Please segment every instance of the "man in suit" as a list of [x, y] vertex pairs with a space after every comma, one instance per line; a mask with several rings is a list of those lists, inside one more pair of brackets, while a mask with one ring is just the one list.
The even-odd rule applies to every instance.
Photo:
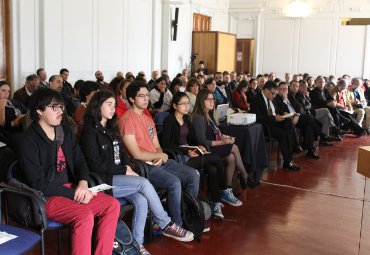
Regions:
[[300, 170], [300, 167], [294, 164], [292, 160], [292, 152], [290, 148], [294, 148], [297, 144], [296, 139], [292, 139], [292, 132], [294, 132], [294, 127], [292, 122], [290, 118], [285, 119], [280, 115], [275, 113], [275, 108], [272, 102], [275, 96], [277, 91], [277, 87], [274, 82], [268, 81], [264, 86], [261, 92], [256, 95], [251, 103], [251, 112], [256, 114], [257, 122], [262, 124], [269, 129], [271, 136], [278, 140], [284, 160], [283, 167], [290, 170], [295, 171]]
[[[288, 93], [289, 88], [285, 82], [281, 82], [278, 86], [278, 94], [274, 100], [275, 105], [276, 113], [283, 115], [290, 113], [296, 113], [296, 115], [292, 116], [291, 119], [294, 125], [298, 128], [302, 130], [303, 134], [303, 148], [307, 150], [307, 156], [314, 159], [319, 159], [320, 157], [315, 151], [314, 142], [321, 133], [321, 126], [318, 125], [315, 120], [311, 113], [304, 111], [303, 107], [300, 106], [292, 95]], [[293, 135], [292, 139], [296, 139], [296, 132], [290, 133]]]

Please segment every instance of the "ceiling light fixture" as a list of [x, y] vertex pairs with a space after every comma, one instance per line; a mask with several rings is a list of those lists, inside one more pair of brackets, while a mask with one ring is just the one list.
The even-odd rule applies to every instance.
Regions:
[[291, 17], [306, 17], [311, 14], [312, 9], [310, 5], [305, 2], [307, 1], [301, 0], [293, 0], [288, 4], [287, 8], [287, 12], [286, 16]]

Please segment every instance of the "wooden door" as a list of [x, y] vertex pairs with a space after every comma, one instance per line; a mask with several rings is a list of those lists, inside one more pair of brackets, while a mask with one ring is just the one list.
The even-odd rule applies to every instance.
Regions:
[[11, 83], [11, 71], [10, 66], [11, 68], [10, 55], [10, 16], [9, 1], [7, 0], [0, 0], [0, 9], [1, 13], [0, 18], [0, 80], [6, 80]]
[[195, 13], [193, 15], [193, 31], [210, 31], [210, 29], [211, 17], [209, 16], [204, 15]]
[[253, 74], [254, 64], [254, 39], [237, 39], [236, 58], [236, 72], [245, 73], [250, 73], [251, 75], [255, 75]]

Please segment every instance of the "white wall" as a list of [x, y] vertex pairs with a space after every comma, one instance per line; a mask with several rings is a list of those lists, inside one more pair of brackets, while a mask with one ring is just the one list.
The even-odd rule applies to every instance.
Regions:
[[[72, 83], [79, 79], [95, 79], [94, 74], [96, 70], [100, 70], [104, 73], [106, 81], [110, 81], [118, 71], [146, 72], [148, 79], [152, 70], [157, 69], [168, 69], [171, 76], [175, 75], [190, 63], [191, 47], [192, 17], [194, 12], [208, 15], [212, 17], [211, 29], [227, 32], [229, 27], [228, 21], [229, 17], [228, 12], [229, 0], [104, 0], [11, 0], [12, 12], [12, 38], [13, 82], [16, 89], [24, 84], [25, 77], [34, 72], [40, 67], [45, 67], [49, 76], [58, 73], [61, 68], [67, 68], [70, 72], [70, 79]], [[170, 20], [173, 19], [175, 6], [180, 8], [177, 42], [171, 40]]]
[[369, 77], [370, 69], [368, 57], [370, 52], [369, 31], [365, 26], [340, 26], [340, 18], [355, 17], [370, 17], [370, 2], [365, 0], [344, 0], [340, 1], [330, 0], [306, 0], [313, 8], [312, 14], [306, 18], [290, 18], [283, 16], [289, 0], [253, 0], [249, 1], [237, 0], [230, 0], [230, 18], [235, 24], [230, 30], [237, 33], [237, 38], [252, 38], [256, 39], [255, 54], [255, 73], [266, 73], [274, 71], [281, 78], [285, 72], [296, 73], [308, 72], [312, 75], [328, 75], [332, 74], [338, 76], [346, 73], [355, 77]]

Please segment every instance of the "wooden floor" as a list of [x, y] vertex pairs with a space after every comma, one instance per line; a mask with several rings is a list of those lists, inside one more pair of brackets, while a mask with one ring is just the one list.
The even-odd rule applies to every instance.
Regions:
[[[226, 206], [224, 210], [225, 220], [221, 221], [210, 220], [211, 232], [203, 235], [201, 242], [182, 243], [163, 237], [155, 237], [153, 241], [145, 246], [153, 254], [171, 255], [210, 254], [214, 255], [218, 254], [281, 255], [366, 255], [370, 254], [370, 182], [365, 183], [365, 177], [356, 173], [357, 157], [358, 146], [370, 145], [370, 136], [355, 138], [347, 136], [343, 142], [336, 142], [334, 147], [322, 147], [319, 151], [321, 156], [320, 160], [307, 159], [303, 154], [297, 156], [295, 162], [304, 168], [298, 172], [290, 172], [274, 166], [264, 173], [262, 185], [256, 189], [245, 191], [241, 198], [243, 205], [238, 208]], [[56, 238], [54, 233], [48, 233], [47, 254], [56, 254]], [[66, 233], [63, 237], [64, 249], [63, 254], [69, 254]], [[38, 254], [37, 247], [29, 254]]]

